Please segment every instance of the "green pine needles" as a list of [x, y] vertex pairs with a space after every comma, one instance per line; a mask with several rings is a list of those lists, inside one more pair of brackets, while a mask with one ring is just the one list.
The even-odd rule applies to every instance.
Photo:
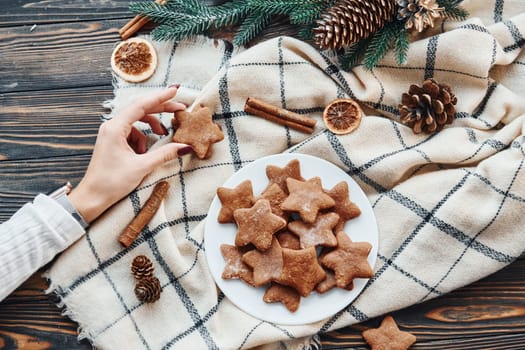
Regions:
[[[312, 38], [312, 30], [317, 26], [316, 22], [327, 9], [337, 3], [337, 0], [232, 0], [218, 6], [208, 6], [197, 0], [167, 0], [166, 5], [160, 5], [150, 0], [130, 4], [130, 9], [133, 13], [146, 16], [159, 25], [152, 31], [153, 38], [157, 40], [179, 40], [196, 35], [202, 34], [225, 27], [234, 27], [238, 28], [233, 40], [235, 45], [245, 45], [259, 35], [271, 22], [277, 16], [288, 16], [290, 23], [299, 26], [299, 36], [306, 41]], [[398, 64], [402, 64], [406, 62], [409, 45], [409, 37], [404, 21], [395, 19], [367, 38], [351, 45], [339, 53], [341, 66], [345, 70], [349, 70], [361, 62], [368, 69], [373, 69], [386, 54], [392, 48]], [[468, 13], [459, 6], [462, 0], [437, 0], [438, 5], [444, 9], [443, 17], [455, 20], [461, 20], [467, 17]]]

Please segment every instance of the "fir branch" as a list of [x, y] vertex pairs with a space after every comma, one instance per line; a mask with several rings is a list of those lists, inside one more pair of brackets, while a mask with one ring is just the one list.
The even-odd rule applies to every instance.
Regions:
[[304, 6], [295, 7], [297, 8], [291, 12], [289, 16], [291, 24], [303, 25], [307, 25], [315, 22], [325, 10], [323, 4], [319, 3], [311, 3]]
[[303, 40], [311, 40], [313, 37], [313, 29], [317, 26], [315, 23], [311, 23], [313, 24], [305, 25], [299, 30], [298, 33], [299, 38], [300, 38]]
[[163, 24], [156, 27], [156, 28], [152, 30], [151, 34], [154, 40], [181, 40], [185, 38], [187, 34], [182, 31], [181, 31], [175, 26], [167, 25]]
[[250, 9], [246, 6], [246, 0], [236, 0], [226, 3], [221, 6], [209, 7], [202, 5], [198, 0], [184, 1], [177, 0], [175, 1], [169, 1], [166, 6], [159, 5], [152, 1], [134, 3], [130, 5], [130, 10], [135, 13], [145, 16], [157, 23], [162, 25], [152, 31], [153, 38], [157, 40], [181, 40], [187, 37], [200, 34], [210, 29], [239, 24], [247, 15]]
[[145, 16], [158, 23], [163, 23], [175, 21], [181, 21], [190, 20], [192, 17], [182, 12], [175, 12], [168, 9], [152, 1], [147, 2], [139, 2], [131, 4], [130, 7], [131, 12]]
[[236, 45], [243, 45], [247, 43], [253, 39], [270, 23], [272, 15], [271, 13], [259, 13], [258, 12], [248, 15], [239, 29], [232, 42]]
[[366, 47], [369, 45], [371, 38], [365, 38], [356, 43], [352, 43], [345, 51], [343, 55], [340, 58], [341, 68], [346, 71], [350, 71], [353, 67], [357, 65], [358, 63], [364, 56]]
[[458, 21], [465, 20], [469, 15], [468, 11], [459, 5], [463, 0], [438, 0], [437, 2], [439, 7], [443, 7], [444, 11], [443, 17]]
[[284, 0], [248, 0], [248, 5], [254, 12], [263, 13], [270, 13], [276, 15], [288, 15], [294, 11], [299, 7], [303, 7], [308, 5], [312, 1], [304, 0], [292, 0], [288, 1]]
[[210, 15], [215, 17], [214, 23], [214, 27], [217, 28], [228, 26], [236, 25], [238, 24], [251, 13], [251, 9], [248, 4], [247, 0], [234, 0], [225, 3], [219, 6], [208, 7]]
[[408, 32], [405, 27], [403, 22], [398, 21], [394, 25], [397, 27], [393, 29], [397, 34], [394, 44], [394, 51], [396, 59], [397, 64], [400, 65], [407, 63], [407, 58], [409, 47], [410, 42], [409, 41], [409, 37]]
[[395, 26], [389, 23], [380, 30], [373, 34], [369, 44], [365, 51], [363, 63], [368, 70], [372, 70], [384, 57], [387, 53], [390, 48], [394, 45], [397, 35], [395, 30]]
[[[201, 1], [197, 0], [188, 0], [182, 1], [178, 0], [177, 2], [178, 2], [182, 3], [183, 9], [187, 14], [200, 15], [209, 15], [210, 13], [210, 7], [209, 7], [205, 5]], [[170, 2], [169, 0], [168, 3]]]

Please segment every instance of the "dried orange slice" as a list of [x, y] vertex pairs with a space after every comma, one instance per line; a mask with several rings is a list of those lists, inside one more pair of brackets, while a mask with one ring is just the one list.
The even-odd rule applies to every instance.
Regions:
[[152, 76], [156, 69], [158, 60], [156, 50], [150, 42], [142, 38], [132, 38], [120, 43], [113, 51], [111, 58], [111, 66], [114, 72], [123, 79], [130, 82], [141, 82], [146, 80]]
[[358, 104], [354, 100], [345, 98], [343, 99], [336, 99], [329, 103], [325, 108], [323, 114], [323, 120], [327, 128], [335, 134], [347, 134], [355, 130], [360, 124], [362, 117], [362, 112]]

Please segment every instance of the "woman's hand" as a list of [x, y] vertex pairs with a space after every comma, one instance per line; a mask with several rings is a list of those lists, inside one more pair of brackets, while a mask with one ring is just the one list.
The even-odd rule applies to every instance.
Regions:
[[167, 131], [158, 118], [152, 114], [178, 111], [187, 108], [184, 104], [170, 101], [176, 94], [178, 86], [172, 86], [160, 92], [136, 101], [112, 119], [103, 123], [99, 130], [92, 157], [85, 175], [77, 187], [68, 195], [72, 203], [89, 224], [112, 205], [127, 195], [138, 186], [144, 177], [160, 165], [192, 151], [191, 146], [171, 142], [147, 153], [146, 136], [132, 125], [135, 121], [141, 121], [149, 124], [154, 133], [161, 135], [166, 135]]

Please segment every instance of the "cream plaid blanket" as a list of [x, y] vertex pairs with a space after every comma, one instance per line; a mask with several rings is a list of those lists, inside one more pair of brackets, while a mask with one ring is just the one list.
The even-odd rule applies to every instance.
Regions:
[[[521, 97], [525, 88], [525, 1], [468, 1], [463, 4], [472, 14], [466, 22], [448, 22], [411, 43], [408, 63], [400, 68], [389, 55], [373, 72], [357, 67], [350, 73], [339, 70], [336, 62], [303, 42], [282, 36], [241, 51], [226, 42], [207, 40], [156, 43], [161, 63], [153, 79], [137, 86], [115, 79], [115, 98], [109, 103], [113, 114], [136, 97], [175, 83], [183, 84], [176, 99], [191, 104], [202, 103], [214, 110], [214, 120], [222, 126], [226, 139], [214, 145], [213, 157], [202, 161], [191, 155], [171, 162], [149, 176], [135, 191], [100, 218], [83, 238], [61, 255], [47, 274], [51, 282], [50, 290], [59, 294], [69, 316], [80, 324], [80, 336], [88, 338], [95, 347], [105, 349], [237, 349], [255, 347], [298, 349], [319, 346], [314, 335], [346, 326], [445, 294], [499, 270], [520, 256], [525, 250], [525, 167], [525, 100]], [[364, 189], [376, 216], [379, 229], [379, 252], [374, 275], [360, 296], [342, 311], [320, 322], [301, 326], [285, 326], [258, 320], [237, 309], [216, 287], [208, 269], [203, 242], [204, 220], [217, 188], [243, 166], [264, 156], [286, 152], [304, 153], [328, 160], [349, 174]], [[456, 121], [436, 135], [417, 135], [398, 122], [397, 104], [411, 83], [421, 84], [428, 76], [451, 85], [458, 98]], [[244, 113], [243, 105], [249, 95], [319, 119], [314, 135], [307, 135]], [[347, 96], [360, 100], [367, 112], [357, 132], [339, 137], [324, 129], [320, 116], [324, 106], [335, 98]], [[116, 239], [144, 203], [155, 183], [168, 179], [172, 188], [157, 214], [130, 248], [124, 250]], [[163, 289], [159, 302], [142, 305], [133, 294], [134, 281], [129, 269], [132, 259], [141, 253], [151, 257]], [[153, 146], [170, 141], [170, 136], [158, 139], [151, 136]], [[172, 115], [162, 115], [166, 127]]]

